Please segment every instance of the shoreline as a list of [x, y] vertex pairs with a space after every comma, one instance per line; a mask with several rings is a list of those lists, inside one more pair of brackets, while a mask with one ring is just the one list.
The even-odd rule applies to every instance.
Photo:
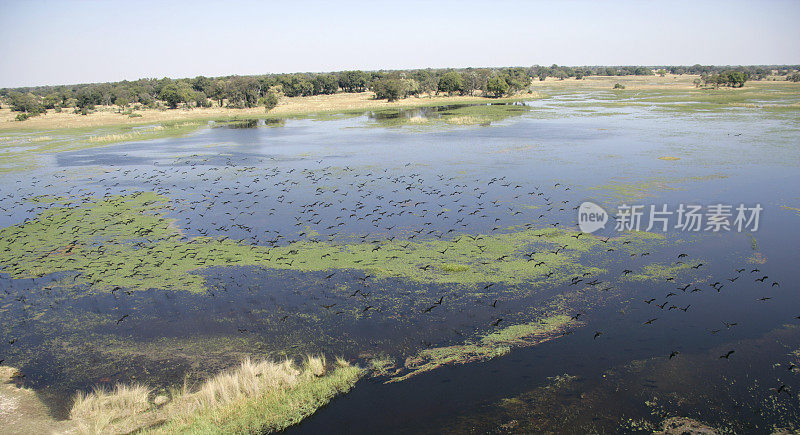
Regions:
[[111, 127], [141, 127], [160, 123], [217, 121], [251, 119], [282, 119], [318, 115], [351, 114], [374, 110], [406, 109], [447, 105], [505, 103], [542, 98], [542, 94], [535, 92], [522, 94], [501, 98], [494, 98], [475, 96], [431, 96], [411, 97], [389, 103], [385, 100], [375, 100], [373, 92], [343, 93], [305, 97], [284, 97], [276, 107], [268, 112], [261, 106], [252, 108], [236, 109], [220, 107], [181, 109], [145, 109], [136, 111], [137, 117], [130, 117], [121, 113], [117, 106], [99, 106], [96, 111], [87, 115], [73, 114], [69, 108], [60, 113], [56, 113], [52, 110], [45, 114], [21, 122], [13, 120], [18, 112], [13, 112], [7, 107], [0, 108], [0, 132], [17, 133]]
[[[701, 89], [692, 82], [700, 76], [688, 75], [667, 75], [663, 77], [657, 76], [589, 76], [580, 80], [570, 79], [561, 80], [550, 78], [544, 81], [533, 80], [526, 93], [499, 98], [465, 95], [432, 95], [414, 96], [391, 102], [375, 99], [374, 92], [348, 93], [340, 92], [335, 94], [300, 97], [282, 97], [278, 105], [268, 112], [261, 106], [252, 108], [238, 109], [215, 106], [210, 108], [140, 109], [132, 112], [137, 116], [129, 117], [119, 106], [98, 106], [96, 110], [87, 115], [74, 114], [69, 107], [58, 114], [51, 110], [46, 113], [21, 122], [14, 120], [18, 112], [12, 112], [8, 106], [0, 107], [0, 134], [22, 134], [35, 132], [86, 131], [107, 128], [135, 128], [159, 124], [204, 123], [211, 121], [222, 121], [252, 119], [287, 119], [296, 117], [357, 114], [375, 110], [407, 109], [451, 105], [473, 105], [514, 102], [546, 98], [552, 93], [605, 91], [622, 93], [627, 92], [674, 92], [732, 94], [758, 90], [765, 87], [780, 87], [800, 91], [800, 83], [773, 80], [749, 81], [741, 88]], [[613, 87], [616, 82], [625, 86], [625, 90], [613, 91]]]

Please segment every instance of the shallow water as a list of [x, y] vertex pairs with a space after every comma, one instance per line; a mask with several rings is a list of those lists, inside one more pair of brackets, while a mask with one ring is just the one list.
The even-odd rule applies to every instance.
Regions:
[[[796, 230], [800, 204], [800, 156], [797, 117], [744, 109], [685, 113], [666, 112], [661, 104], [586, 109], [569, 103], [603, 100], [593, 93], [527, 102], [529, 109], [486, 126], [384, 126], [381, 119], [430, 117], [459, 107], [364, 115], [332, 120], [290, 119], [279, 125], [240, 123], [230, 128], [208, 128], [183, 138], [128, 143], [51, 155], [43, 169], [0, 175], [0, 227], [23, 224], [54, 205], [28, 201], [39, 194], [88, 198], [150, 190], [171, 199], [166, 212], [185, 237], [225, 237], [260, 246], [282, 246], [308, 239], [340, 244], [394, 240], [453, 240], [462, 234], [510, 233], [522, 226], [576, 230], [576, 206], [588, 198], [613, 211], [618, 204], [734, 204], [762, 204], [761, 226], [755, 234], [669, 231], [663, 241], [643, 246], [647, 254], [594, 249], [582, 254], [577, 263], [603, 269], [593, 277], [614, 290], [563, 282], [508, 284], [431, 283], [402, 277], [376, 277], [361, 269], [314, 271], [252, 267], [213, 267], [194, 271], [207, 280], [204, 293], [160, 289], [101, 291], [53, 284], [76, 278], [68, 271], [29, 280], [0, 275], [2, 323], [0, 358], [27, 374], [24, 383], [40, 390], [57, 415], [65, 417], [72, 391], [138, 379], [162, 387], [203, 377], [230, 366], [245, 355], [270, 356], [323, 352], [365, 364], [370, 357], [389, 356], [399, 364], [422, 349], [463, 343], [496, 329], [491, 323], [502, 317], [501, 327], [526, 322], [560, 295], [580, 293], [565, 309], [583, 316], [573, 333], [487, 361], [442, 367], [398, 383], [384, 384], [385, 378], [367, 378], [293, 431], [389, 432], [455, 430], [496, 431], [512, 420], [524, 420], [553, 376], [576, 375], [578, 384], [546, 397], [585, 417], [567, 423], [559, 406], [537, 415], [536, 431], [573, 425], [576, 431], [614, 431], [633, 420], [654, 423], [677, 413], [736, 430], [764, 431], [772, 425], [797, 427], [799, 374], [774, 367], [792, 360], [800, 331], [784, 330], [777, 347], [774, 330], [798, 323], [800, 300], [793, 285], [800, 235]], [[710, 386], [702, 378], [693, 379], [677, 394], [664, 387], [691, 376], [668, 368], [672, 351], [693, 362], [697, 373], [731, 373], [717, 382], [741, 385], [725, 394], [736, 402], [697, 401]], [[680, 253], [704, 266], [675, 274], [674, 279], [626, 280], [622, 271], [676, 262]], [[618, 405], [574, 402], [575, 396], [602, 397], [609, 372], [628, 390], [613, 397]], [[653, 386], [623, 368], [635, 361], [656, 366], [660, 376], [677, 380]], [[657, 412], [644, 401], [659, 395], [684, 398], [682, 406], [662, 405]], [[759, 412], [739, 404], [770, 399], [777, 412]], [[721, 348], [738, 349], [728, 360], [708, 354]], [[518, 406], [498, 411], [497, 404], [516, 396]], [[769, 389], [785, 383], [793, 394], [771, 394]], [[603, 237], [616, 235], [611, 226], [599, 232]], [[443, 296], [435, 311], [423, 310]], [[684, 283], [703, 291], [680, 291]], [[657, 159], [664, 156], [681, 157], [676, 162]], [[708, 284], [724, 282], [720, 292]]]

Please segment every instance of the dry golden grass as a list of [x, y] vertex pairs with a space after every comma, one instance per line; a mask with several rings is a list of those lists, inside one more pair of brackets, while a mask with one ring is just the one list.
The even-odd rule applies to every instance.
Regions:
[[454, 116], [456, 117], [451, 117], [445, 120], [448, 124], [459, 125], [474, 125], [480, 122], [480, 120], [473, 116]]
[[613, 88], [615, 83], [619, 83], [625, 86], [627, 90], [648, 89], [695, 89], [693, 81], [701, 76], [693, 75], [671, 75], [669, 74], [663, 77], [657, 75], [653, 76], [587, 76], [580, 80], [573, 78], [569, 78], [561, 80], [549, 76], [545, 81], [533, 80], [532, 85], [533, 89], [541, 88], [541, 89], [558, 87], [561, 88], [579, 90], [607, 90]]
[[140, 427], [151, 420], [142, 414], [152, 406], [149, 400], [150, 389], [142, 385], [136, 384], [128, 386], [119, 384], [112, 390], [95, 389], [92, 393], [80, 393], [76, 395], [75, 401], [70, 413], [71, 419], [77, 423], [79, 431], [83, 433], [126, 433], [133, 427]]
[[[247, 357], [237, 368], [219, 374], [202, 383], [199, 388], [193, 389], [186, 385], [171, 392], [170, 397], [160, 396], [151, 398], [151, 390], [141, 385], [118, 385], [111, 391], [97, 389], [89, 393], [80, 393], [76, 397], [70, 416], [82, 433], [95, 433], [112, 434], [148, 430], [167, 433], [176, 430], [182, 431], [227, 414], [230, 409], [246, 409], [252, 401], [264, 401], [276, 396], [291, 400], [281, 400], [281, 408], [263, 416], [267, 424], [263, 427], [284, 427], [295, 421], [296, 415], [286, 416], [286, 413], [294, 414], [300, 411], [293, 408], [293, 399], [304, 412], [313, 411], [314, 397], [307, 397], [301, 389], [317, 382], [329, 382], [325, 357], [308, 355], [300, 367], [291, 360], [254, 362]], [[354, 382], [361, 370], [352, 367], [345, 361], [337, 358], [336, 367], [356, 371], [341, 382]], [[292, 392], [299, 392], [295, 397]]]

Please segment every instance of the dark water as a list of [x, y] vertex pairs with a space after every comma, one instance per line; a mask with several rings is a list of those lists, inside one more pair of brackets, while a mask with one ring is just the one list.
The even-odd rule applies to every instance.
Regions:
[[[588, 198], [612, 209], [619, 204], [717, 204], [763, 205], [758, 232], [684, 233], [674, 230], [646, 257], [596, 252], [581, 261], [605, 266], [609, 272], [597, 279], [615, 283], [615, 297], [574, 307], [584, 314], [586, 325], [567, 336], [485, 362], [446, 367], [394, 384], [368, 378], [294, 429], [302, 433], [357, 432], [496, 431], [506, 421], [494, 420], [500, 400], [536, 391], [561, 374], [577, 376], [578, 388], [554, 398], [578, 416], [571, 427], [558, 426], [565, 411], [554, 406], [537, 427], [569, 432], [620, 430], [623, 418], [653, 421], [679, 413], [740, 431], [762, 432], [771, 425], [798, 425], [800, 375], [773, 367], [792, 361], [800, 333], [790, 329], [777, 339], [770, 332], [797, 323], [800, 307], [795, 277], [800, 241], [797, 227], [800, 203], [800, 156], [797, 119], [742, 110], [671, 115], [645, 108], [616, 109], [614, 113], [589, 115], [536, 101], [530, 111], [490, 126], [429, 129], [366, 127], [372, 119], [436, 115], [437, 109], [423, 109], [327, 121], [289, 120], [279, 127], [248, 121], [205, 130], [184, 138], [130, 143], [53, 155], [44, 169], [1, 176], [0, 227], [23, 223], [48, 207], [22, 199], [43, 194], [85, 197], [151, 190], [174, 199], [170, 215], [188, 236], [224, 236], [266, 246], [284, 245], [314, 230], [316, 239], [341, 243], [398, 239], [454, 238], [459, 234], [489, 233], [517, 225], [576, 227], [576, 205]], [[201, 269], [213, 291], [203, 295], [153, 289], [143, 292], [86, 295], [81, 288], [53, 293], [41, 289], [70, 274], [23, 280], [0, 276], [2, 319], [0, 358], [26, 373], [25, 383], [40, 390], [57, 415], [64, 417], [73, 390], [140, 379], [164, 388], [188, 376], [199, 379], [235, 363], [230, 356], [323, 353], [363, 363], [368, 356], [388, 355], [399, 361], [425, 347], [457, 344], [488, 330], [491, 320], [502, 315], [508, 324], [529, 321], [524, 315], [571, 288], [565, 285], [520, 292], [500, 283], [477, 301], [460, 285], [420, 285], [401, 279], [363, 279], [364, 271], [346, 270], [325, 281], [325, 273], [278, 271], [254, 267]], [[735, 380], [742, 387], [723, 393], [739, 402], [698, 402], [694, 405], [664, 405], [663, 415], [654, 415], [644, 396], [669, 393], [668, 388], [650, 383], [622, 369], [634, 361], [650, 361], [661, 376], [680, 376], [664, 368], [672, 351], [696, 364], [696, 373], [730, 373], [729, 377], [697, 379], [681, 394], [691, 398]], [[617, 282], [622, 273], [654, 262], [672, 263], [680, 253], [704, 263], [703, 269], [672, 281]], [[167, 359], [142, 353], [120, 358], [93, 348], [92, 341], [110, 336], [136, 343], [185, 343], [186, 352]], [[601, 382], [607, 372], [621, 373], [626, 391], [602, 403], [571, 404], [582, 392], [612, 391]], [[419, 315], [421, 301], [444, 295], [450, 302], [431, 315]], [[219, 355], [202, 355], [190, 343], [193, 338], [215, 339]], [[762, 413], [738, 404], [767, 399], [780, 411]], [[351, 298], [336, 291], [338, 286], [362, 285], [369, 296]], [[135, 311], [129, 320], [110, 328], [103, 315]], [[513, 305], [492, 309], [488, 304], [514, 290]], [[735, 356], [722, 360], [709, 352], [737, 348]], [[522, 410], [503, 413], [507, 421], [527, 418]], [[366, 303], [379, 309], [370, 315], [356, 315]], [[793, 394], [775, 394], [769, 390], [784, 383]], [[665, 301], [688, 310], [658, 308]], [[675, 290], [687, 283], [701, 292]], [[708, 285], [717, 281], [725, 284], [720, 292]], [[663, 156], [679, 156], [679, 161], [658, 160]], [[599, 234], [614, 235], [612, 227]]]

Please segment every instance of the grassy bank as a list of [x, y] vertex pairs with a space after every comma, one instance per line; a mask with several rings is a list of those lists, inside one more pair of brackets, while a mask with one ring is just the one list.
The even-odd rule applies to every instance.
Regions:
[[460, 104], [480, 104], [496, 102], [509, 102], [537, 98], [537, 93], [521, 94], [505, 98], [490, 98], [475, 96], [452, 96], [438, 95], [405, 98], [391, 103], [384, 100], [376, 100], [372, 92], [344, 93], [303, 97], [283, 97], [277, 107], [267, 113], [263, 107], [236, 109], [221, 107], [164, 110], [150, 109], [138, 110], [134, 113], [141, 116], [131, 117], [120, 112], [116, 106], [98, 107], [96, 111], [87, 115], [76, 114], [66, 111], [59, 113], [52, 112], [20, 122], [14, 120], [16, 113], [5, 107], [0, 110], [0, 131], [19, 132], [61, 129], [92, 128], [115, 126], [140, 126], [168, 122], [202, 121], [236, 119], [283, 118], [321, 114], [356, 113], [372, 110], [424, 107]]
[[218, 374], [195, 389], [185, 386], [165, 395], [155, 395], [144, 385], [117, 385], [112, 391], [96, 390], [90, 393], [77, 395], [70, 417], [82, 433], [129, 433], [134, 432], [160, 434], [165, 433], [270, 433], [279, 431], [299, 422], [326, 404], [336, 395], [349, 391], [362, 374], [363, 370], [342, 360], [328, 365], [323, 357], [308, 356], [300, 366], [288, 359], [281, 362], [266, 361], [254, 362], [246, 358], [238, 368]]

